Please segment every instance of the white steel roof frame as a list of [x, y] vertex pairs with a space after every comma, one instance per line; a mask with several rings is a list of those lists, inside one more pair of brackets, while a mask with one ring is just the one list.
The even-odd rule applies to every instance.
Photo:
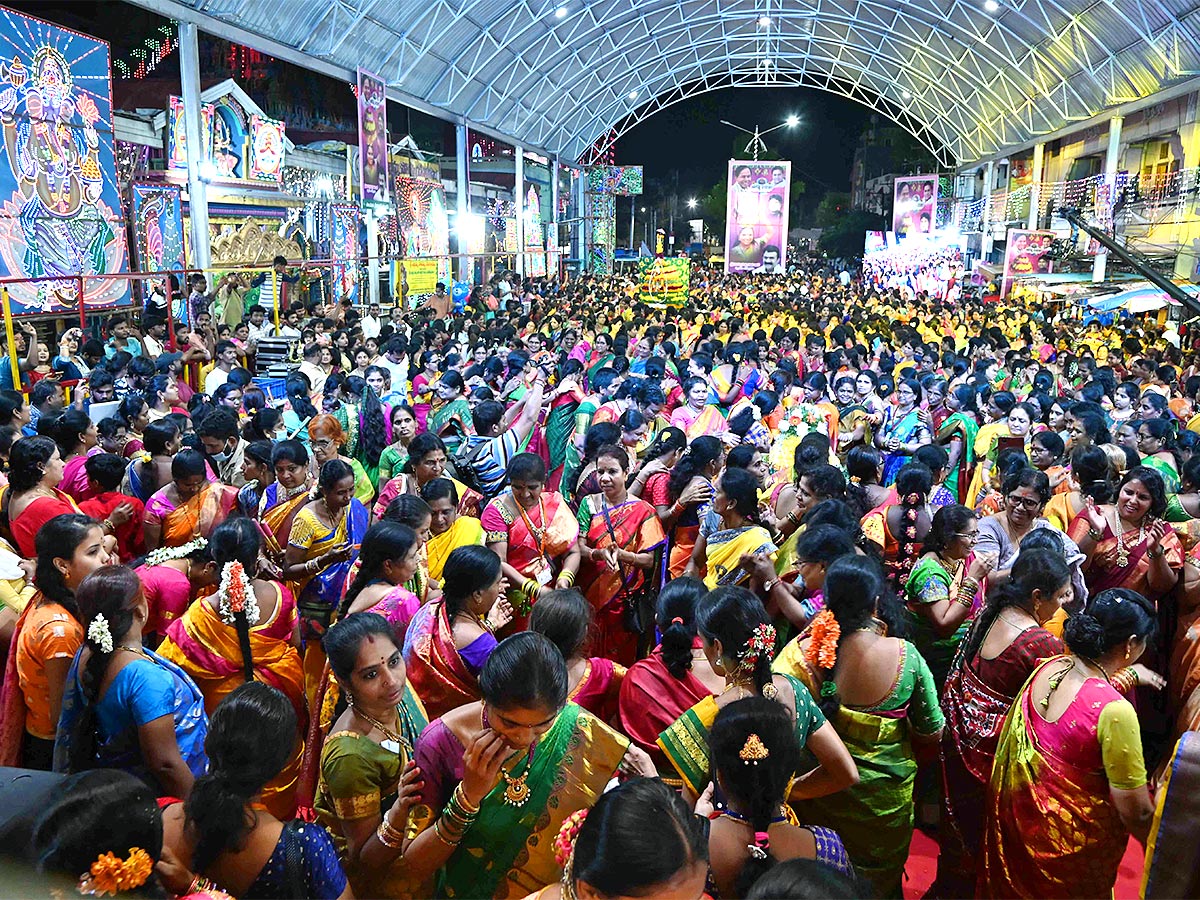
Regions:
[[841, 94], [874, 109], [913, 133], [947, 165], [972, 164], [1200, 75], [1200, 5], [1191, 0], [1002, 0], [995, 14], [983, 10], [983, 0], [418, 0], [331, 0], [308, 6], [289, 0], [131, 0], [137, 3], [235, 39], [313, 69], [351, 73], [358, 64], [388, 80], [390, 96], [413, 107], [548, 154], [584, 160], [598, 139], [619, 135], [669, 104], [724, 86], [800, 85]]

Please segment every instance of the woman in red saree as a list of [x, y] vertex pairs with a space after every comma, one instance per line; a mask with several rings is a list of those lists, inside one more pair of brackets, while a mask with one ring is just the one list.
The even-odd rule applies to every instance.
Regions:
[[927, 896], [951, 898], [972, 896], [975, 888], [986, 797], [1001, 727], [1014, 699], [1040, 661], [1064, 653], [1065, 646], [1042, 626], [1072, 596], [1071, 573], [1061, 554], [1036, 548], [1019, 554], [1004, 589], [993, 591], [986, 606], [977, 614], [973, 628], [956, 655], [945, 683], [940, 704], [947, 721], [942, 736], [943, 811], [939, 836], [940, 849], [936, 879]]
[[697, 604], [707, 591], [701, 580], [681, 576], [668, 582], [659, 596], [656, 613], [656, 626], [663, 639], [649, 656], [630, 667], [621, 683], [618, 705], [620, 730], [650, 755], [659, 771], [675, 775], [674, 769], [657, 743], [658, 736], [677, 720], [682, 714], [705, 698], [718, 694], [725, 686], [724, 677], [716, 674], [703, 651], [703, 642], [696, 631], [695, 612]]
[[486, 543], [501, 559], [505, 575], [510, 584], [509, 599], [515, 612], [513, 629], [519, 631], [525, 628], [531, 608], [541, 594], [553, 588], [568, 588], [574, 585], [580, 560], [577, 542], [579, 531], [577, 520], [560, 494], [545, 491], [546, 465], [540, 457], [530, 452], [513, 456], [506, 468], [510, 489], [489, 502], [481, 517]]
[[1152, 674], [1140, 668], [1135, 676], [1121, 665], [1136, 663], [1156, 630], [1154, 605], [1135, 592], [1116, 587], [1093, 596], [1085, 610], [1068, 618], [1063, 634], [1070, 653], [1042, 663], [1017, 696], [999, 738], [984, 812], [985, 822], [976, 897], [1109, 897], [1131, 834], [1145, 844], [1153, 815], [1137, 713], [1119, 691]]
[[10, 453], [9, 485], [5, 488], [9, 525], [13, 540], [21, 556], [27, 559], [36, 558], [35, 537], [44, 524], [57, 515], [80, 512], [73, 499], [58, 489], [63, 473], [63, 464], [57, 445], [50, 437], [36, 436], [22, 439], [13, 444]]
[[1156, 604], [1175, 586], [1183, 563], [1183, 549], [1171, 525], [1162, 518], [1167, 504], [1165, 485], [1159, 472], [1144, 466], [1131, 468], [1121, 481], [1115, 503], [1099, 505], [1089, 502], [1070, 524], [1068, 533], [1086, 556], [1082, 571], [1090, 593], [1118, 587], [1134, 590]]
[[236, 509], [237, 489], [221, 483], [210, 483], [203, 453], [186, 448], [177, 454], [171, 464], [172, 482], [159, 490], [146, 502], [144, 516], [144, 535], [146, 548], [151, 551], [161, 546], [171, 547], [180, 546], [201, 537], [208, 538], [212, 531]]
[[579, 504], [578, 522], [581, 534], [580, 547], [581, 561], [579, 581], [586, 598], [594, 609], [598, 634], [594, 649], [597, 656], [628, 666], [636, 662], [639, 636], [626, 626], [626, 607], [642, 590], [648, 580], [661, 579], [661, 573], [655, 563], [665, 539], [655, 508], [643, 500], [629, 497], [625, 487], [629, 457], [619, 446], [607, 445], [597, 453], [596, 470], [602, 493], [585, 496]]
[[499, 557], [486, 547], [470, 545], [451, 551], [444, 570], [445, 581], [442, 598], [420, 607], [410, 624], [404, 642], [403, 651], [410, 685], [417, 692], [430, 716], [435, 718], [454, 708], [479, 699], [478, 675], [497, 643], [494, 632], [511, 621], [512, 610], [503, 595], [507, 586]]

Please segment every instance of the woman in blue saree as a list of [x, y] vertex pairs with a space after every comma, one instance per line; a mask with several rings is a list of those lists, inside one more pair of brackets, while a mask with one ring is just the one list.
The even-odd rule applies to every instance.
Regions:
[[182, 669], [142, 646], [142, 628], [148, 611], [138, 575], [128, 567], [104, 566], [85, 578], [75, 595], [83, 621], [87, 623], [87, 636], [68, 673], [54, 749], [54, 771], [72, 773], [99, 767], [120, 769], [140, 778], [160, 795], [188, 797], [194, 780], [208, 768], [204, 745], [208, 729], [201, 691]]
[[348, 574], [355, 561], [369, 524], [369, 512], [354, 496], [355, 471], [342, 459], [330, 459], [320, 469], [315, 496], [294, 516], [284, 556], [283, 577], [296, 586], [302, 639], [305, 643], [304, 656], [305, 686], [310, 705], [318, 688], [325, 662], [319, 640], [328, 628], [344, 590]]
[[875, 438], [876, 446], [885, 453], [882, 486], [891, 486], [901, 467], [911, 459], [913, 453], [921, 446], [930, 442], [931, 436], [927, 415], [918, 406], [921, 390], [920, 385], [912, 379], [903, 379], [898, 382], [895, 394], [896, 403], [885, 410], [883, 419]]

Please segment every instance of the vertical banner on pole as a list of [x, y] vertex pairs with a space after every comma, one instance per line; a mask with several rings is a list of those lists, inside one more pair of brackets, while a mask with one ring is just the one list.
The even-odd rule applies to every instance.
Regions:
[[18, 356], [15, 345], [15, 338], [13, 320], [9, 292], [7, 286], [0, 286], [0, 303], [2, 303], [2, 309], [7, 347], [10, 363], [14, 389], [21, 390], [21, 380], [19, 368]]
[[764, 161], [730, 160], [727, 208], [727, 233], [725, 251], [725, 273], [756, 273], [777, 274], [785, 272], [787, 244], [791, 163], [787, 161]]
[[388, 144], [387, 140], [385, 83], [377, 76], [360, 69], [358, 73], [359, 164], [360, 195], [363, 200], [373, 200], [380, 196], [386, 195], [388, 183]]

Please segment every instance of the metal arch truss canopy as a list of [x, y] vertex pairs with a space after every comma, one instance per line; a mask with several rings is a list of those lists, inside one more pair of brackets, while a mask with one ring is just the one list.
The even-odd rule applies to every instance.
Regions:
[[898, 122], [948, 165], [978, 162], [1200, 74], [1200, 5], [1193, 0], [646, 0], [334, 0], [300, 3], [290, 0], [132, 0], [203, 27], [215, 19], [246, 34], [244, 44], [257, 35], [326, 67], [351, 73], [357, 66], [381, 74], [396, 98], [459, 121], [480, 125], [524, 144], [589, 162], [602, 141], [611, 140], [667, 105], [707, 91], [730, 86], [805, 86], [847, 96]]

